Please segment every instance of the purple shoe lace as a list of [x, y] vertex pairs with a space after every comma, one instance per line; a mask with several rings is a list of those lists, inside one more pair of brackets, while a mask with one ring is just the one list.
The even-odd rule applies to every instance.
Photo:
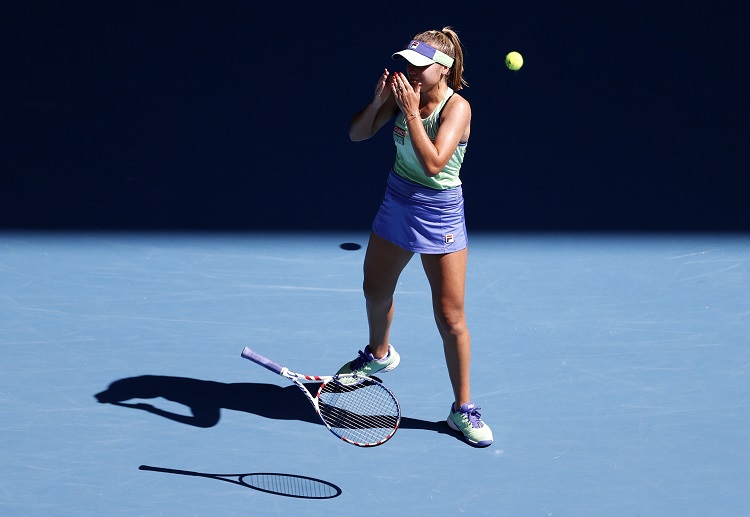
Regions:
[[472, 403], [468, 403], [463, 405], [459, 410], [459, 412], [466, 415], [472, 427], [476, 428], [480, 428], [484, 426], [484, 424], [481, 420], [481, 415], [479, 411], [482, 407], [475, 407]]
[[366, 363], [375, 360], [374, 356], [365, 348], [365, 351], [358, 351], [358, 357], [351, 361], [349, 365], [352, 371], [359, 369]]

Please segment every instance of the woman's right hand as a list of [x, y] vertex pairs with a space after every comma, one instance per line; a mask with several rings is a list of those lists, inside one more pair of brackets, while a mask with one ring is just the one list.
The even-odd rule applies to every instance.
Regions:
[[375, 92], [373, 100], [373, 104], [377, 107], [379, 107], [383, 105], [389, 97], [391, 93], [390, 88], [387, 83], [388, 83], [389, 70], [385, 69], [383, 73], [380, 77], [377, 83], [375, 88]]
[[394, 98], [391, 93], [393, 78], [389, 78], [389, 73], [386, 68], [376, 84], [373, 98], [364, 108], [354, 115], [349, 130], [349, 136], [352, 141], [359, 141], [368, 139], [374, 135], [383, 125], [395, 115], [396, 106]]

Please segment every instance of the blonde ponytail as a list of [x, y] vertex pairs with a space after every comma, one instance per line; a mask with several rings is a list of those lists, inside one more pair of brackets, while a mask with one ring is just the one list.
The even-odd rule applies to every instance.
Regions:
[[454, 62], [448, 73], [447, 82], [450, 87], [455, 90], [459, 90], [469, 85], [463, 77], [464, 65], [463, 49], [459, 38], [457, 32], [447, 25], [441, 31], [433, 30], [425, 31], [413, 37], [413, 39], [421, 41], [430, 45], [453, 58]]

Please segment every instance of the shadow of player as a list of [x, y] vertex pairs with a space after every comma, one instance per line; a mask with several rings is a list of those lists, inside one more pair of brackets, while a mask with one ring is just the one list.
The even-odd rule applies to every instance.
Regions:
[[[273, 384], [255, 383], [225, 383], [181, 377], [154, 375], [143, 375], [114, 381], [107, 389], [95, 395], [97, 402], [145, 411], [176, 422], [201, 428], [211, 428], [220, 421], [222, 409], [244, 412], [271, 419], [286, 420], [295, 420], [322, 425], [313, 407], [294, 385], [282, 387]], [[462, 439], [460, 434], [450, 429], [443, 420], [434, 422], [402, 416], [399, 428], [431, 431]], [[156, 401], [147, 403], [142, 401], [160, 398], [183, 405], [190, 411], [189, 415], [159, 408]], [[315, 394], [320, 383], [309, 383], [305, 385], [311, 393]]]

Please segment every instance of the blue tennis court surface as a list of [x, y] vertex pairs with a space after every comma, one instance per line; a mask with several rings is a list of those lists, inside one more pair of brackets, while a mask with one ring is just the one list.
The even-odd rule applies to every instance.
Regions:
[[[496, 435], [494, 446], [478, 450], [463, 443], [443, 424], [452, 396], [430, 305], [427, 282], [416, 258], [406, 269], [397, 293], [393, 341], [403, 359], [400, 367], [382, 378], [398, 397], [403, 411], [402, 429], [384, 446], [366, 449], [345, 444], [326, 431], [297, 389], [284, 379], [239, 357], [246, 345], [302, 374], [330, 374], [365, 345], [366, 325], [360, 284], [366, 234], [230, 234], [0, 233], [0, 341], [3, 355], [0, 380], [0, 448], [4, 462], [0, 480], [0, 515], [287, 515], [293, 512], [347, 514], [363, 510], [381, 515], [454, 514], [536, 516], [749, 515], [750, 351], [750, 237], [738, 235], [615, 235], [471, 234], [467, 302], [473, 341], [473, 397]], [[206, 474], [245, 474], [265, 492]]]

